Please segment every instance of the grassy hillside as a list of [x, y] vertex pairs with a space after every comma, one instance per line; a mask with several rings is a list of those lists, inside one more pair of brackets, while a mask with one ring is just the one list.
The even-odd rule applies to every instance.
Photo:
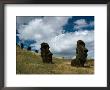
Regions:
[[42, 63], [42, 60], [39, 53], [38, 54], [30, 51], [25, 50], [25, 49], [22, 50], [18, 45], [16, 48], [16, 74], [93, 74], [94, 72], [94, 60], [88, 60], [86, 64], [86, 67], [72, 67], [71, 64], [71, 60], [68, 60], [60, 59], [53, 57], [53, 62], [56, 64], [48, 64]]

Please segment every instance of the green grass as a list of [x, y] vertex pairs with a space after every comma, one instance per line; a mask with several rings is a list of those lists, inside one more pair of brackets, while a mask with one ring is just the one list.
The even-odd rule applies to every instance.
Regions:
[[53, 57], [53, 62], [56, 64], [49, 64], [43, 63], [39, 53], [37, 54], [38, 53], [34, 53], [30, 51], [28, 51], [24, 49], [22, 50], [18, 45], [16, 48], [16, 74], [93, 74], [94, 72], [94, 60], [88, 60], [86, 64], [86, 67], [72, 67], [71, 64], [71, 60], [58, 59], [58, 58]]

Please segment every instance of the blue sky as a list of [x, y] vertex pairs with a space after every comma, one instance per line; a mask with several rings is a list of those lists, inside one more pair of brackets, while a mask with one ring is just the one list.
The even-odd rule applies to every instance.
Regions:
[[33, 50], [38, 49], [36, 50], [40, 50], [40, 45], [42, 42], [46, 42], [50, 45], [50, 49], [54, 56], [68, 58], [75, 58], [76, 48], [76, 43], [78, 39], [83, 40], [86, 44], [87, 49], [89, 50], [88, 54], [88, 58], [94, 58], [94, 16], [51, 16], [53, 17], [49, 16], [17, 16], [16, 19], [16, 42], [19, 43], [24, 43], [26, 49], [27, 46], [31, 46]]

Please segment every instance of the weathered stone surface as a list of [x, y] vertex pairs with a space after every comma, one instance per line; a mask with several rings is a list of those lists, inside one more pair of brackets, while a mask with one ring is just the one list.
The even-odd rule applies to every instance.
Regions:
[[37, 53], [40, 51], [36, 50], [34, 51]]
[[52, 55], [54, 55], [50, 52], [49, 48], [50, 48], [48, 44], [46, 43], [41, 43], [41, 56], [44, 64], [45, 63], [52, 63]]
[[76, 59], [71, 61], [71, 66], [79, 66], [84, 67], [84, 65], [86, 61], [88, 49], [86, 47], [85, 49], [85, 44], [82, 40], [78, 40], [77, 42], [76, 55]]
[[31, 51], [31, 47], [30, 46], [26, 49], [30, 51]]

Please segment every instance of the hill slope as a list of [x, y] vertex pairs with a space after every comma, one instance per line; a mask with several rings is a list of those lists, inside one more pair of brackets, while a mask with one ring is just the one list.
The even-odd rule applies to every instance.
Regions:
[[73, 67], [70, 65], [71, 61], [69, 60], [60, 59], [53, 57], [53, 62], [56, 64], [48, 64], [42, 63], [42, 58], [41, 60], [40, 54], [25, 50], [24, 48], [23, 50], [18, 46], [16, 46], [16, 74], [93, 74], [94, 72], [94, 61], [92, 60], [88, 60], [87, 65], [91, 67]]

